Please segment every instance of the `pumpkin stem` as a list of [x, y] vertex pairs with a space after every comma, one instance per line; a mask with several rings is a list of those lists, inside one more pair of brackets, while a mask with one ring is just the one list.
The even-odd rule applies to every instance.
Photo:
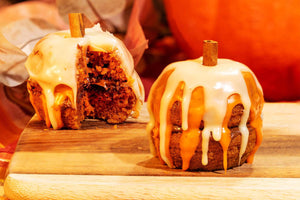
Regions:
[[81, 13], [69, 13], [69, 21], [70, 27], [71, 37], [84, 37], [85, 33], [85, 29], [83, 19], [83, 14]]
[[203, 65], [206, 66], [215, 66], [217, 65], [218, 55], [218, 42], [211, 40], [204, 40], [203, 43]]

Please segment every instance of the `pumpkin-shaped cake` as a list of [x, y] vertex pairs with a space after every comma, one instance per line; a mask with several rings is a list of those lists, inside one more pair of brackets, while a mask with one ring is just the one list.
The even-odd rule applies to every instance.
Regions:
[[196, 59], [177, 62], [171, 64], [166, 67], [151, 88], [148, 99], [148, 110], [150, 114], [150, 121], [147, 126], [147, 131], [150, 136], [152, 152], [171, 168], [181, 168], [184, 170], [214, 170], [232, 168], [240, 165], [246, 162], [252, 162], [254, 154], [260, 145], [262, 138], [262, 120], [261, 116], [264, 101], [262, 89], [253, 72], [246, 66], [240, 63], [227, 59], [217, 59], [217, 64], [213, 66], [207, 66], [203, 64], [203, 57]]
[[85, 118], [95, 118], [104, 120], [110, 123], [120, 123], [126, 120], [130, 116], [137, 117], [142, 104], [144, 100], [144, 89], [140, 79], [134, 68], [133, 58], [122, 42], [111, 34], [102, 30], [98, 24], [91, 28], [86, 28], [84, 37], [72, 37], [69, 30], [49, 34], [38, 42], [29, 56], [25, 64], [30, 76], [28, 83], [28, 88], [31, 102], [39, 118], [45, 122], [47, 127], [55, 129], [65, 128], [78, 129]]

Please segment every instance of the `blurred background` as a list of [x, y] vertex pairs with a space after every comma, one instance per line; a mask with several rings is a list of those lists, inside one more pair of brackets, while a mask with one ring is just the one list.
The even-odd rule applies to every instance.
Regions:
[[[234, 0], [229, 2], [218, 0], [179, 0], [175, 1], [169, 0], [118, 0], [48, 0], [33, 1], [0, 0], [0, 20], [1, 44], [13, 45], [9, 54], [5, 46], [0, 46], [0, 156], [5, 166], [9, 160], [16, 145], [17, 139], [34, 112], [30, 104], [26, 87], [26, 82], [27, 75], [24, 71], [23, 63], [35, 42], [47, 33], [68, 28], [68, 12], [83, 12], [92, 24], [100, 23], [103, 29], [110, 31], [129, 44], [142, 38], [146, 38], [148, 44], [136, 49], [135, 42], [132, 48], [137, 51], [132, 51], [138, 59], [136, 61], [136, 69], [143, 81], [147, 95], [152, 84], [166, 65], [172, 62], [192, 58], [196, 58], [202, 56], [202, 41], [207, 39], [219, 41], [219, 57], [232, 59], [244, 63], [255, 73], [263, 88], [266, 101], [300, 101], [300, 0], [294, 0], [250, 0]], [[18, 65], [18, 70], [8, 72], [4, 66], [10, 61], [19, 58], [18, 62], [10, 63], [9, 71]]]

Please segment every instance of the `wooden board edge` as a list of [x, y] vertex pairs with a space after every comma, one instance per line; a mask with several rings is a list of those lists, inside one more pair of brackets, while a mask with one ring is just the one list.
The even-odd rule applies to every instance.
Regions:
[[109, 176], [87, 175], [46, 175], [24, 174], [9, 174], [4, 184], [4, 190], [7, 197], [11, 200], [17, 200], [21, 199], [25, 200], [42, 199], [56, 200], [57, 199], [75, 199], [79, 200], [88, 199], [107, 199], [111, 200], [116, 199], [182, 199], [186, 198], [192, 200], [201, 199], [246, 199], [297, 199], [300, 195], [300, 178], [247, 178], [205, 177], [177, 177], [155, 176]]

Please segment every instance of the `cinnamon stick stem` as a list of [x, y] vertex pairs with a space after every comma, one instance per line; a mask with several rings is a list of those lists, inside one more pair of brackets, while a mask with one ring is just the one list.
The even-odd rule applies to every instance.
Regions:
[[213, 66], [217, 65], [218, 55], [218, 42], [211, 40], [204, 40], [203, 43], [203, 65], [208, 66]]
[[83, 21], [83, 14], [81, 13], [69, 13], [69, 23], [70, 27], [71, 37], [84, 37], [85, 33], [85, 29]]

